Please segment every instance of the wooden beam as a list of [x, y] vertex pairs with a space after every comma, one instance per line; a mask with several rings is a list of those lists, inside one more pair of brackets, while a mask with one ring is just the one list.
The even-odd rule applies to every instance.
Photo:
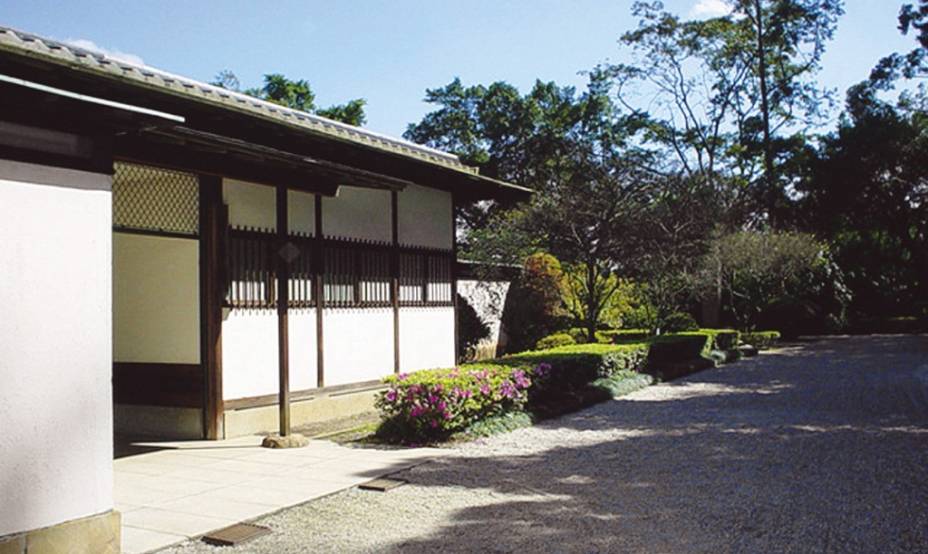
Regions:
[[276, 189], [277, 276], [278, 347], [279, 385], [279, 434], [283, 437], [290, 435], [289, 347], [288, 307], [289, 303], [289, 268], [290, 262], [288, 244], [289, 231], [288, 216], [288, 189], [285, 185], [277, 184]]
[[391, 255], [391, 295], [393, 314], [394, 340], [394, 373], [400, 373], [400, 329], [399, 306], [399, 253], [398, 230], [398, 195], [397, 191], [391, 191], [391, 244], [392, 248]]
[[222, 279], [222, 242], [227, 224], [227, 212], [222, 200], [222, 178], [201, 175], [199, 179], [199, 200], [200, 320], [201, 360], [204, 382], [204, 437], [213, 440], [224, 438], [223, 417], [224, 411], [222, 385], [222, 302], [224, 294]]
[[316, 323], [317, 367], [317, 388], [325, 387], [324, 354], [324, 329], [323, 325], [324, 315], [324, 246], [322, 197], [319, 193], [314, 198], [314, 230], [313, 275]]

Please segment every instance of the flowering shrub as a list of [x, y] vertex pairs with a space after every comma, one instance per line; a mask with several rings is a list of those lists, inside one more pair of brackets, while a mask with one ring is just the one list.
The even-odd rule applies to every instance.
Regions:
[[404, 440], [429, 441], [445, 437], [487, 417], [522, 409], [528, 397], [528, 390], [533, 383], [545, 379], [551, 367], [544, 363], [533, 366], [515, 367], [496, 365], [478, 365], [455, 368], [419, 371], [412, 374], [400, 374], [383, 379], [388, 389], [378, 394], [376, 404], [383, 418], [382, 433], [398, 436]]

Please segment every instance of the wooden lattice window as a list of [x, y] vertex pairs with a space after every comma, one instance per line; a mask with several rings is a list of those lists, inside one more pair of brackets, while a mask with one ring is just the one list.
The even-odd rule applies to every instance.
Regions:
[[199, 217], [198, 178], [194, 174], [116, 161], [112, 187], [113, 211], [113, 225], [115, 230], [187, 237], [197, 237], [199, 230]]

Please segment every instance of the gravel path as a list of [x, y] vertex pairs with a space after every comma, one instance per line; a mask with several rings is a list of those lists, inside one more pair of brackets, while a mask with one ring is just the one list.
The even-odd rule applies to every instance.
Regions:
[[451, 456], [401, 473], [412, 483], [384, 494], [351, 490], [261, 519], [275, 533], [234, 549], [216, 549], [193, 541], [169, 551], [177, 554], [251, 552], [535, 552], [928, 552], [928, 336], [833, 338], [793, 347], [647, 389], [545, 424], [457, 447]]

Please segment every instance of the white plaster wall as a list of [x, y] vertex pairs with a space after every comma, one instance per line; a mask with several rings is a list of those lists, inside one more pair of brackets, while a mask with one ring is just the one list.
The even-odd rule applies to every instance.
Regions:
[[324, 309], [324, 327], [325, 385], [330, 386], [368, 381], [380, 378], [393, 372], [393, 311], [389, 308], [381, 309]]
[[121, 362], [200, 363], [199, 294], [199, 244], [197, 240], [122, 233], [113, 233], [113, 262], [114, 360]]
[[[276, 192], [274, 187], [230, 179], [223, 179], [223, 202], [229, 206], [229, 225], [243, 227], [255, 227], [267, 230], [276, 230]], [[290, 231], [310, 235], [314, 234], [315, 218], [314, 195], [300, 191], [288, 190], [288, 224]]]
[[315, 229], [315, 199], [313, 194], [292, 190], [288, 192], [288, 225], [291, 232], [297, 232], [304, 235], [314, 235]]
[[453, 248], [453, 228], [452, 221], [453, 207], [451, 194], [445, 191], [414, 185], [410, 185], [398, 194], [398, 239], [401, 244], [406, 245], [448, 249]]
[[383, 241], [390, 241], [392, 237], [391, 208], [391, 196], [389, 191], [346, 186], [340, 186], [336, 198], [322, 197], [323, 214], [322, 218], [324, 235], [331, 237], [342, 237]]
[[454, 311], [452, 307], [401, 308], [399, 321], [400, 337], [400, 371], [407, 372], [424, 369], [453, 367], [455, 362], [454, 343]]
[[[278, 380], [278, 339], [276, 310], [224, 310], [222, 333], [223, 397], [229, 399], [275, 394], [279, 391]], [[316, 387], [315, 310], [292, 310], [289, 315], [290, 375], [290, 388], [295, 391]]]
[[109, 176], [30, 165], [0, 160], [0, 305], [4, 306], [0, 323], [0, 495], [0, 536], [52, 525], [112, 509], [112, 430], [111, 197]]

